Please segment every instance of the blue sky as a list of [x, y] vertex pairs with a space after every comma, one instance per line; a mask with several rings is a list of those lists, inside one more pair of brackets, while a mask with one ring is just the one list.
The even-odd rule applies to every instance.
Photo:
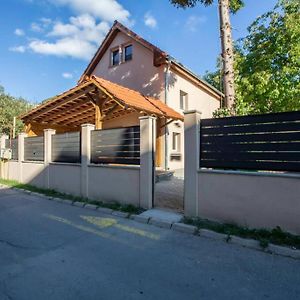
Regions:
[[[2, 2], [0, 13], [0, 85], [4, 86], [7, 92], [15, 96], [21, 96], [33, 102], [39, 102], [46, 98], [51, 97], [74, 86], [115, 18], [143, 37], [167, 52], [198, 74], [203, 75], [206, 70], [213, 70], [220, 51], [217, 8], [216, 4], [210, 7], [204, 7], [200, 5], [194, 8], [184, 10], [175, 8], [166, 0], [139, 1], [135, 0], [11, 0]], [[245, 36], [247, 32], [247, 27], [258, 16], [274, 7], [276, 0], [245, 0], [246, 6], [232, 17], [233, 34], [235, 39]]]

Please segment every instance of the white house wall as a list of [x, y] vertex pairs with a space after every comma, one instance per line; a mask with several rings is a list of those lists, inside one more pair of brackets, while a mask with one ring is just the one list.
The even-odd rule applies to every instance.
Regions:
[[[188, 110], [197, 110], [202, 113], [201, 118], [208, 118], [212, 117], [213, 112], [220, 107], [220, 101], [206, 92], [204, 91], [189, 80], [185, 78], [181, 75], [179, 75], [172, 71], [169, 71], [169, 82], [167, 94], [167, 105], [179, 112], [183, 114], [183, 110], [180, 109], [180, 90], [188, 94]], [[168, 165], [170, 169], [176, 169], [183, 168], [184, 154], [184, 129], [183, 122], [178, 121], [171, 123], [168, 127], [168, 155], [169, 161]], [[169, 159], [174, 151], [172, 151], [172, 132], [178, 132], [181, 136], [181, 146], [180, 144], [181, 160], [179, 161]]]

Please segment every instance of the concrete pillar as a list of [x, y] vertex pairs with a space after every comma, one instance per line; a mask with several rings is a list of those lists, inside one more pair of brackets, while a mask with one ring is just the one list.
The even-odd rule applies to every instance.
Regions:
[[88, 189], [88, 165], [90, 164], [91, 152], [91, 131], [95, 130], [95, 126], [91, 124], [85, 124], [81, 125], [81, 194], [84, 198], [89, 196]]
[[149, 209], [153, 207], [154, 198], [155, 176], [155, 155], [156, 133], [156, 117], [144, 116], [139, 118], [140, 120], [140, 206], [146, 209]]
[[44, 181], [45, 188], [50, 188], [50, 172], [49, 163], [51, 162], [52, 158], [52, 135], [54, 135], [56, 131], [53, 129], [44, 129], [44, 170], [45, 174], [44, 179], [45, 177], [45, 183]]
[[19, 174], [18, 181], [22, 183], [23, 181], [23, 169], [24, 153], [24, 140], [27, 136], [27, 134], [25, 133], [20, 133], [18, 136], [18, 158]]
[[[0, 176], [1, 178], [5, 178], [8, 177], [4, 175], [8, 172], [6, 172], [6, 168], [5, 168], [7, 165], [4, 160], [0, 159]], [[0, 150], [7, 148], [5, 147], [6, 141], [8, 138], [8, 136], [6, 135], [2, 135], [0, 138]]]
[[7, 141], [9, 137], [7, 136], [9, 135], [5, 135], [5, 134], [1, 136], [0, 141], [0, 147], [1, 149], [5, 149], [6, 147], [5, 148], [6, 141], [6, 139]]
[[200, 157], [200, 125], [201, 113], [195, 110], [193, 110], [184, 112], [184, 150], [185, 154], [184, 159], [184, 214], [187, 216], [198, 216], [198, 173]]

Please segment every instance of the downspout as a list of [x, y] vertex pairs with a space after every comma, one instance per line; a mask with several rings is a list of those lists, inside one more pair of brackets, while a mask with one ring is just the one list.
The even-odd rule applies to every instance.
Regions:
[[[167, 58], [167, 65], [165, 69], [165, 84], [164, 88], [165, 94], [165, 104], [168, 105], [168, 97], [169, 79], [169, 73], [171, 62], [170, 58], [168, 56]], [[165, 166], [165, 170], [167, 170], [169, 169], [168, 162], [168, 128], [169, 127], [165, 126], [165, 160], [164, 158]], [[167, 120], [166, 121], [167, 123]]]

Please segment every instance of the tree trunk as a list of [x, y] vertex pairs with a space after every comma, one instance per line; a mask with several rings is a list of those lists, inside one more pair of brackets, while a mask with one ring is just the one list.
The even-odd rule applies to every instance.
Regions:
[[234, 59], [233, 52], [232, 37], [230, 19], [229, 4], [229, 0], [218, 0], [219, 6], [220, 27], [221, 39], [222, 53], [223, 79], [223, 83], [225, 98], [225, 107], [233, 111], [234, 105], [235, 96], [234, 83]]

